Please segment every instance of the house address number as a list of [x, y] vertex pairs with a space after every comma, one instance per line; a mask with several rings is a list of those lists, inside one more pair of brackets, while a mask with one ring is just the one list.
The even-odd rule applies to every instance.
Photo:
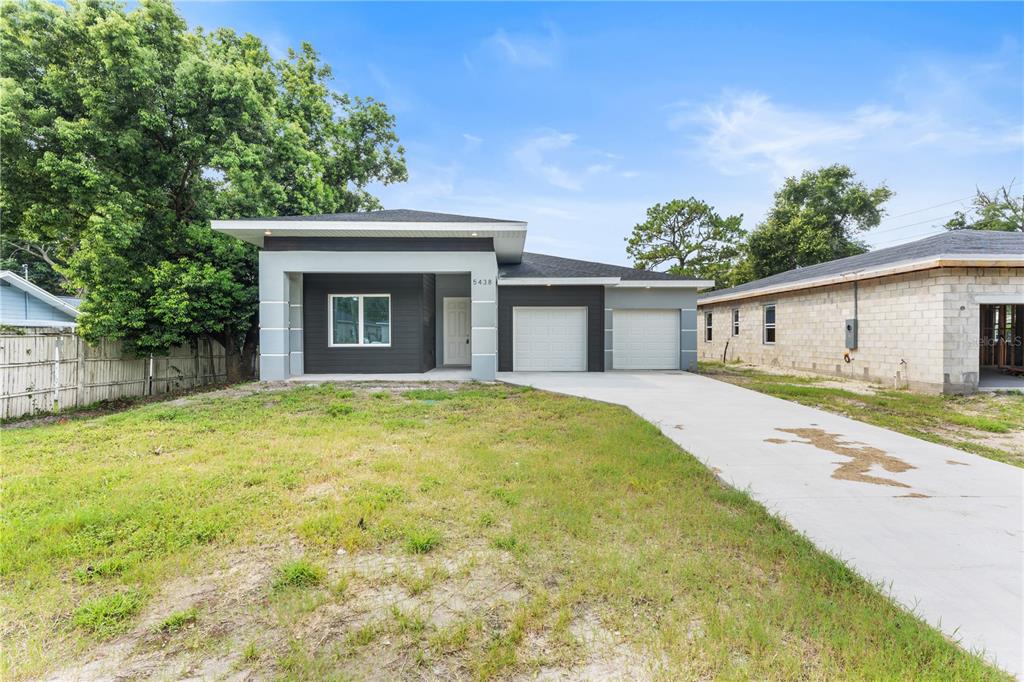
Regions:
[[472, 278], [472, 285], [492, 285], [494, 282], [493, 278], [480, 278], [482, 279]]

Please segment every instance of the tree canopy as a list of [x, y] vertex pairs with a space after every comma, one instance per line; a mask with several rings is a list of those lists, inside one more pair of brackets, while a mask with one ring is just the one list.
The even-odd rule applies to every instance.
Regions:
[[331, 71], [308, 43], [276, 61], [257, 37], [228, 30], [190, 30], [168, 0], [143, 0], [131, 11], [110, 0], [71, 0], [64, 6], [31, 0], [5, 4], [0, 24], [0, 140], [3, 165], [0, 205], [5, 258], [17, 249], [51, 265], [84, 298], [78, 328], [87, 339], [116, 338], [137, 353], [159, 352], [207, 335], [223, 342], [239, 371], [242, 354], [252, 355], [256, 338], [256, 256], [254, 247], [209, 230], [210, 218], [354, 211], [380, 207], [367, 186], [406, 180], [404, 152], [398, 144], [394, 119], [382, 103], [333, 92]]
[[883, 204], [894, 194], [884, 184], [872, 189], [855, 180], [855, 174], [848, 166], [836, 164], [803, 173], [799, 178], [789, 177], [775, 194], [774, 203], [765, 220], [750, 233], [748, 244], [749, 269], [751, 278], [761, 278], [798, 267], [803, 267], [865, 252], [867, 248], [855, 235], [877, 226], [884, 214]]
[[668, 272], [698, 279], [715, 279], [719, 285], [729, 286], [733, 275], [732, 271], [740, 257], [744, 233], [741, 228], [742, 214], [722, 218], [709, 204], [691, 197], [652, 206], [647, 211], [647, 220], [634, 226], [632, 233], [627, 239], [627, 253], [637, 268], [650, 269], [666, 267]]
[[944, 225], [948, 230], [964, 229], [1024, 232], [1024, 193], [1013, 194], [1013, 182], [990, 194], [978, 189], [972, 201], [972, 208], [968, 211], [959, 211]]

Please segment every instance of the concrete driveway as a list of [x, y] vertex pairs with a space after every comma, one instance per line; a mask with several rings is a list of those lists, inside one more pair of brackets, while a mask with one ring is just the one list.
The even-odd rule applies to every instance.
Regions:
[[719, 473], [722, 479], [749, 494], [824, 549], [846, 561], [862, 575], [888, 588], [896, 600], [971, 649], [1018, 676], [1024, 672], [1024, 504], [1024, 470], [715, 380], [685, 372], [499, 373], [499, 380], [623, 405], [660, 427], [663, 433]]

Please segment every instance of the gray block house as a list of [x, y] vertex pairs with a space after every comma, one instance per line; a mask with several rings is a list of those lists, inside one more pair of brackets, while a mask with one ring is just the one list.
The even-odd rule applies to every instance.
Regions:
[[528, 229], [525, 222], [407, 210], [383, 210], [373, 212], [213, 221], [213, 229], [260, 246], [260, 379], [277, 380], [306, 375], [427, 372], [440, 367], [467, 367], [475, 380], [493, 380], [498, 371], [690, 370], [697, 362], [697, 291], [714, 283], [625, 267], [524, 252]]

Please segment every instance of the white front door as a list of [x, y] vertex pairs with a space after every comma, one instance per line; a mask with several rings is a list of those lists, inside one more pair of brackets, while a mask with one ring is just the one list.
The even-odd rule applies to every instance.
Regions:
[[471, 360], [470, 349], [470, 335], [471, 331], [470, 312], [470, 298], [464, 298], [444, 297], [443, 302], [443, 327], [444, 339], [442, 364], [447, 365], [469, 365]]
[[587, 309], [583, 307], [513, 307], [513, 371], [587, 371]]
[[620, 370], [663, 369], [680, 369], [679, 347], [680, 325], [680, 314], [678, 309], [662, 310], [651, 309], [647, 310], [615, 309], [613, 313], [612, 333], [613, 337], [613, 349], [612, 368]]

